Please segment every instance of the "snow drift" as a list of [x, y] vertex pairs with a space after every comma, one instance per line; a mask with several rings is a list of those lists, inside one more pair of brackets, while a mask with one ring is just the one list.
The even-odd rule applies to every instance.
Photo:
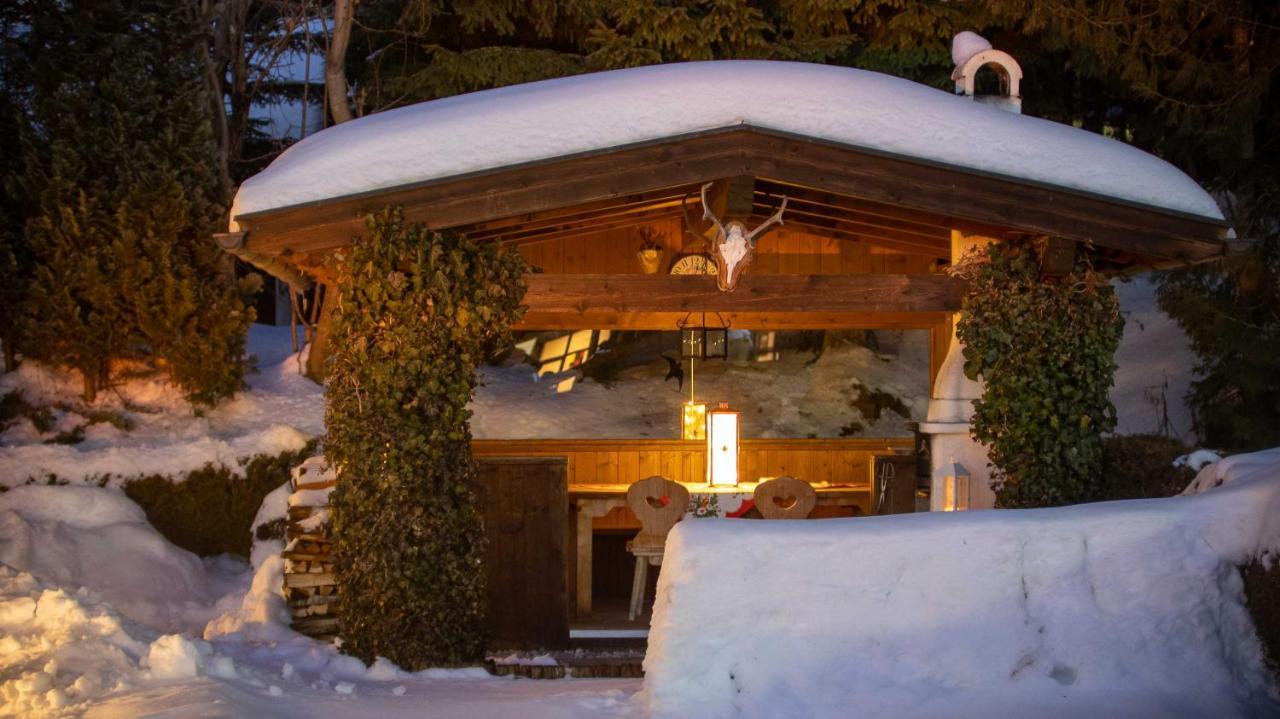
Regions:
[[192, 613], [200, 616], [210, 611], [206, 604], [211, 593], [204, 564], [197, 556], [170, 543], [149, 525], [141, 508], [118, 491], [90, 486], [25, 485], [0, 494], [0, 562], [69, 588], [87, 587], [101, 595], [126, 617], [168, 627], [190, 622]]
[[656, 716], [845, 716], [855, 707], [861, 716], [1077, 716], [1098, 711], [1129, 716], [1256, 716], [1280, 711], [1244, 601], [1242, 580], [1233, 566], [1280, 549], [1280, 454], [1232, 458], [1249, 472], [1198, 496], [1098, 504], [1045, 510], [998, 511], [792, 522], [755, 522], [707, 519], [680, 523], [669, 537], [649, 641], [644, 702]]

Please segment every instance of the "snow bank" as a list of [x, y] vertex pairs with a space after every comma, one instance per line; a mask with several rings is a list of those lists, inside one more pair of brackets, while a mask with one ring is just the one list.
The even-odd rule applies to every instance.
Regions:
[[1188, 176], [1159, 158], [1122, 143], [1069, 126], [1007, 112], [913, 82], [868, 71], [822, 65], [769, 61], [721, 61], [680, 63], [594, 73], [477, 92], [378, 113], [326, 129], [291, 146], [265, 170], [241, 184], [230, 216], [252, 213], [590, 151], [716, 129], [747, 125], [824, 139], [865, 148], [1084, 191], [1216, 219], [1223, 217], [1215, 201]]
[[[1196, 477], [1183, 493], [1184, 495], [1199, 494], [1227, 483], [1257, 476], [1267, 476], [1280, 462], [1280, 448], [1273, 449], [1228, 457], [1201, 467]], [[1197, 459], [1216, 454], [1206, 450], [1199, 450], [1174, 462], [1185, 460], [1186, 466], [1193, 466]]]
[[208, 582], [204, 563], [195, 555], [170, 544], [147, 523], [141, 508], [117, 491], [88, 486], [54, 486], [32, 485], [17, 487], [0, 495], [0, 562], [67, 587], [86, 587], [102, 595], [126, 617], [162, 626], [188, 623], [191, 613], [207, 613], [212, 590]]
[[48, 587], [30, 575], [0, 564], [0, 716], [55, 716], [79, 714], [97, 696], [130, 687], [137, 675], [139, 661], [148, 651], [147, 639], [137, 637], [115, 611], [91, 594]]
[[708, 519], [678, 524], [668, 542], [645, 662], [645, 703], [657, 716], [847, 716], [853, 706], [861, 716], [1078, 716], [1098, 711], [1129, 716], [1255, 716], [1279, 712], [1234, 565], [1280, 547], [1280, 450], [1234, 461], [1253, 470], [1225, 486], [1195, 497], [1107, 503], [1046, 510], [968, 512], [790, 523]]

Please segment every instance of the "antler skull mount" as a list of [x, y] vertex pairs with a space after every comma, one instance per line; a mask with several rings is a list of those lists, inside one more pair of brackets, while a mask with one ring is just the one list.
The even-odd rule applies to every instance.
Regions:
[[773, 226], [783, 224], [782, 216], [787, 204], [787, 199], [784, 195], [780, 208], [763, 223], [748, 232], [745, 223], [734, 219], [724, 224], [712, 211], [706, 195], [713, 183], [707, 183], [701, 187], [701, 198], [704, 212], [703, 217], [714, 222], [715, 236], [712, 243], [712, 249], [718, 263], [717, 284], [721, 291], [728, 292], [735, 290], [741, 272], [754, 258], [757, 239]]

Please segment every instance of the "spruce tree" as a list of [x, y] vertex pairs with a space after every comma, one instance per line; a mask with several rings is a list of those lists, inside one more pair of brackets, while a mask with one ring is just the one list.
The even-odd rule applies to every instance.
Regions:
[[217, 224], [225, 191], [220, 183], [196, 56], [200, 35], [166, 14], [164, 3], [137, 0], [85, 1], [35, 8], [30, 29], [19, 41], [32, 68], [31, 108], [33, 132], [25, 148], [24, 188], [37, 201], [25, 231], [36, 267], [27, 306], [32, 328], [28, 342], [31, 356], [78, 369], [84, 376], [86, 401], [110, 381], [112, 360], [147, 357], [163, 368], [193, 402], [211, 403], [236, 391], [242, 383], [244, 336], [253, 314], [245, 303], [251, 287], [237, 285], [220, 266], [222, 261], [209, 236]]

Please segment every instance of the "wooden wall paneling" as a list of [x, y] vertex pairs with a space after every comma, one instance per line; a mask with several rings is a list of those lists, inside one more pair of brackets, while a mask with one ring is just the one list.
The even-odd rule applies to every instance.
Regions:
[[577, 461], [573, 481], [583, 483], [592, 483], [596, 482], [598, 468], [595, 451], [583, 450], [575, 452]]
[[679, 482], [684, 481], [681, 452], [677, 450], [675, 451], [662, 451], [661, 463], [662, 469], [660, 474], [670, 480]]
[[637, 462], [639, 469], [639, 478], [643, 479], [652, 476], [661, 474], [662, 470], [661, 453], [657, 451], [649, 450], [642, 448], [637, 453]]
[[797, 233], [798, 255], [799, 259], [797, 274], [808, 275], [822, 274], [822, 266], [820, 253], [823, 239], [815, 235], [801, 233]]
[[615, 484], [620, 482], [619, 475], [619, 453], [616, 451], [604, 451], [595, 453], [597, 467], [595, 481], [599, 483]]
[[617, 479], [618, 483], [628, 485], [643, 478], [640, 474], [640, 453], [637, 451], [621, 451], [617, 453], [618, 470]]
[[517, 246], [517, 251], [531, 268], [545, 270], [543, 257], [545, 250], [541, 244], [531, 244]]
[[825, 275], [834, 275], [841, 274], [841, 245], [843, 241], [831, 238], [819, 238], [820, 264], [818, 272]]
[[752, 264], [748, 266], [748, 271], [756, 274], [767, 275], [780, 274], [780, 263], [783, 250], [781, 239], [782, 235], [781, 231], [774, 231], [761, 238], [757, 246], [757, 255]]

